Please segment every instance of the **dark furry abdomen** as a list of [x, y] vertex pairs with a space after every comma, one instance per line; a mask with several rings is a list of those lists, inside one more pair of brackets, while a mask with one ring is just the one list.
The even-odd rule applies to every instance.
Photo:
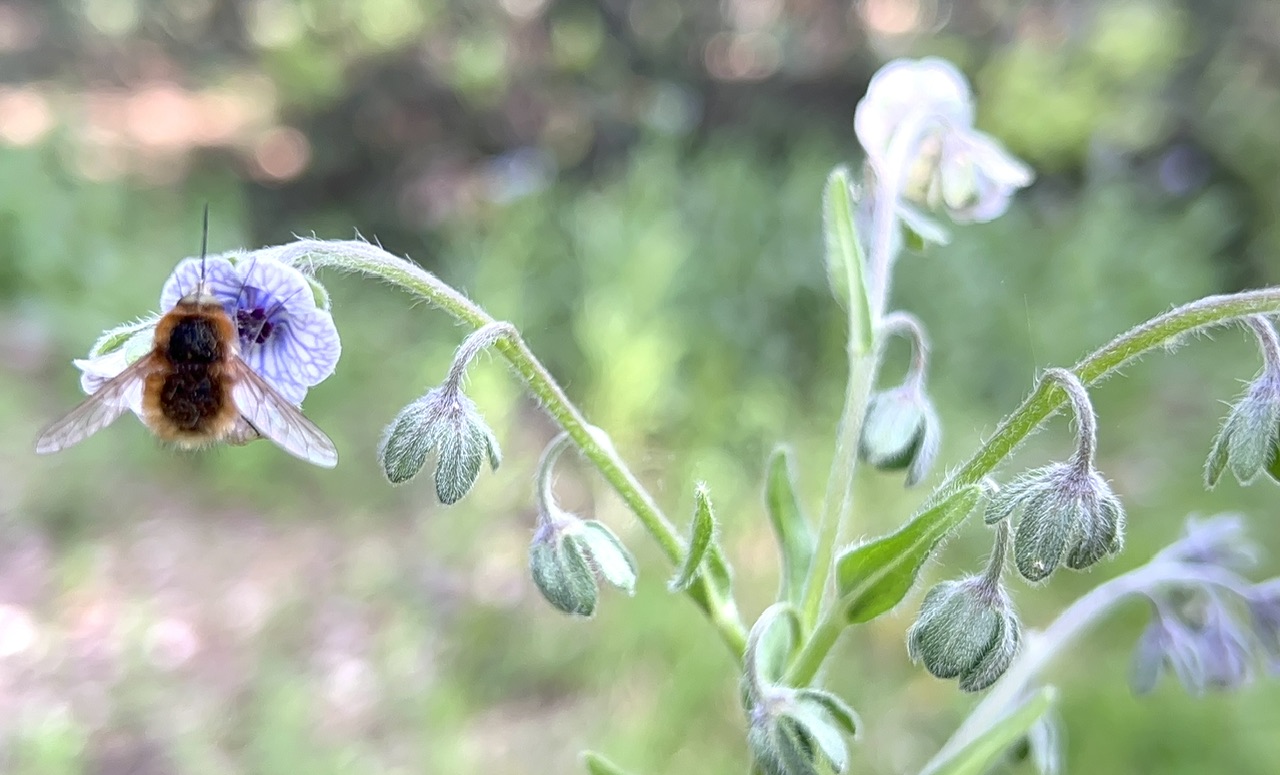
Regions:
[[197, 447], [220, 440], [234, 425], [239, 416], [230, 392], [227, 376], [232, 352], [227, 350], [235, 333], [235, 327], [219, 305], [179, 304], [157, 327], [156, 354], [162, 366], [148, 376], [144, 392], [144, 410], [150, 427], [162, 438], [186, 447]]
[[226, 399], [225, 391], [213, 372], [217, 371], [223, 360], [223, 348], [218, 339], [214, 322], [206, 317], [190, 316], [178, 320], [169, 334], [167, 353], [173, 369], [165, 378], [161, 388], [160, 405], [163, 413], [181, 431], [192, 432], [202, 430], [208, 420], [219, 414]]
[[159, 402], [162, 413], [181, 431], [194, 432], [203, 430], [206, 424], [221, 413], [224, 403], [227, 399], [221, 383], [215, 379], [210, 366], [180, 366], [163, 378]]

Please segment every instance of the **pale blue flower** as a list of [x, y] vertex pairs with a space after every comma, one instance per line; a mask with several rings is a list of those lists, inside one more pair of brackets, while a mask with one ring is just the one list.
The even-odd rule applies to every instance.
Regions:
[[[330, 313], [319, 307], [310, 282], [299, 270], [259, 253], [224, 257], [192, 258], [181, 261], [165, 283], [160, 298], [160, 313], [171, 311], [183, 296], [194, 291], [202, 280], [238, 326], [240, 357], [284, 398], [299, 406], [310, 388], [333, 374], [341, 352], [339, 335]], [[155, 323], [136, 332], [122, 347], [75, 363], [82, 370], [81, 384], [86, 393], [93, 393], [149, 349]], [[141, 404], [129, 408], [141, 415]]]
[[918, 60], [898, 59], [886, 64], [873, 77], [855, 112], [855, 132], [879, 181], [887, 181], [894, 191], [946, 212], [957, 222], [987, 222], [1004, 213], [1015, 190], [1029, 185], [1035, 176], [1029, 167], [1006, 151], [993, 137], [974, 129], [974, 103], [967, 80], [952, 64], [936, 57]]

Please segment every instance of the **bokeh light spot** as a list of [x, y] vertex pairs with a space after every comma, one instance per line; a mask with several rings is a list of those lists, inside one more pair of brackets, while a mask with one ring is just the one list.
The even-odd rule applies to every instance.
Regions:
[[278, 127], [268, 131], [261, 136], [254, 147], [252, 156], [258, 177], [265, 180], [281, 182], [295, 178], [305, 170], [311, 158], [311, 149], [310, 144], [303, 132], [291, 127]]

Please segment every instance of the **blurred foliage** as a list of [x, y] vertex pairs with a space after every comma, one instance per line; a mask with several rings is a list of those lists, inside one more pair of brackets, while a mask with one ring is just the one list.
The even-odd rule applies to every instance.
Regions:
[[[820, 260], [818, 197], [828, 169], [856, 158], [850, 115], [872, 70], [891, 55], [942, 54], [974, 77], [980, 124], [1037, 166], [1042, 179], [1000, 222], [957, 231], [950, 246], [902, 260], [896, 299], [925, 319], [935, 343], [934, 387], [947, 428], [943, 459], [956, 464], [1029, 387], [1036, 367], [1070, 362], [1127, 326], [1198, 295], [1280, 280], [1280, 10], [1268, 0], [1135, 0], [1086, 2], [527, 0], [466, 4], [410, 0], [0, 0], [0, 621], [0, 769], [13, 773], [574, 772], [576, 750], [589, 745], [636, 773], [742, 773], [746, 759], [734, 671], [690, 605], [671, 600], [660, 582], [670, 574], [623, 509], [587, 472], [567, 466], [556, 490], [565, 507], [613, 524], [643, 563], [637, 597], [606, 596], [595, 622], [566, 621], [539, 600], [525, 574], [534, 459], [554, 431], [498, 364], [477, 364], [469, 388], [502, 440], [507, 460], [457, 507], [442, 511], [423, 482], [392, 490], [381, 481], [372, 454], [382, 423], [442, 376], [462, 332], [382, 287], [329, 277], [345, 351], [337, 376], [313, 392], [306, 407], [343, 451], [335, 473], [313, 471], [263, 445], [186, 457], [160, 448], [130, 419], [60, 457], [36, 460], [29, 447], [39, 427], [79, 398], [70, 365], [104, 328], [149, 310], [175, 258], [197, 251], [200, 208], [212, 203], [211, 250], [359, 232], [420, 261], [519, 328], [673, 514], [685, 519], [695, 479], [710, 483], [748, 616], [761, 610], [775, 586], [773, 549], [759, 499], [762, 462], [775, 440], [793, 443], [810, 508], [816, 509], [844, 377], [841, 313], [828, 298]], [[1264, 541], [1280, 548], [1269, 488], [1199, 490], [1199, 465], [1225, 400], [1256, 367], [1246, 339], [1231, 332], [1141, 365], [1096, 392], [1104, 465], [1132, 514], [1130, 549], [1101, 575], [1138, 563], [1174, 534], [1187, 510], [1243, 509]], [[1137, 610], [1060, 666], [1071, 768], [1079, 771], [1272, 772], [1280, 712], [1275, 687], [1200, 701], [1165, 686], [1155, 699], [1130, 699], [1124, 681]], [[866, 727], [854, 759], [859, 772], [905, 772], [926, 759], [972, 701], [907, 664], [902, 640], [914, 603], [848, 636], [829, 681], [860, 710]], [[890, 528], [922, 498], [891, 477], [864, 477], [858, 535]], [[1099, 574], [1017, 591], [1026, 621], [1040, 626]], [[977, 567], [987, 540], [977, 527], [953, 540], [937, 575]], [[1018, 465], [1063, 454], [1068, 436], [1056, 426], [1019, 453]]]

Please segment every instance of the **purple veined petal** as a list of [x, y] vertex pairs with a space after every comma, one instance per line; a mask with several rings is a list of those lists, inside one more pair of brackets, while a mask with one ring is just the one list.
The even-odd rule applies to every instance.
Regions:
[[250, 368], [259, 375], [284, 398], [295, 405], [301, 405], [310, 387], [302, 376], [298, 374], [281, 347], [275, 345], [273, 341], [265, 344], [253, 346], [241, 353], [241, 357]]
[[280, 327], [278, 336], [266, 345], [280, 348], [283, 358], [300, 382], [310, 386], [320, 383], [333, 374], [341, 353], [341, 344], [337, 329], [329, 313], [316, 309], [303, 314], [291, 317]]
[[303, 314], [316, 309], [316, 302], [309, 282], [299, 270], [259, 253], [244, 256], [236, 267], [240, 278], [237, 284], [237, 294], [232, 295], [232, 301], [236, 301], [239, 295], [238, 308], [244, 309], [244, 297], [238, 294], [241, 285], [258, 290], [260, 302], [271, 304], [265, 311], [273, 314], [273, 318], [280, 313], [290, 317]]
[[177, 265], [167, 280], [163, 288], [160, 300], [161, 312], [169, 312], [182, 297], [194, 291], [201, 280], [203, 263], [203, 276], [208, 283], [211, 292], [220, 299], [233, 298], [242, 283], [235, 269], [227, 259], [215, 257], [208, 257], [203, 260], [196, 258], [185, 259]]

